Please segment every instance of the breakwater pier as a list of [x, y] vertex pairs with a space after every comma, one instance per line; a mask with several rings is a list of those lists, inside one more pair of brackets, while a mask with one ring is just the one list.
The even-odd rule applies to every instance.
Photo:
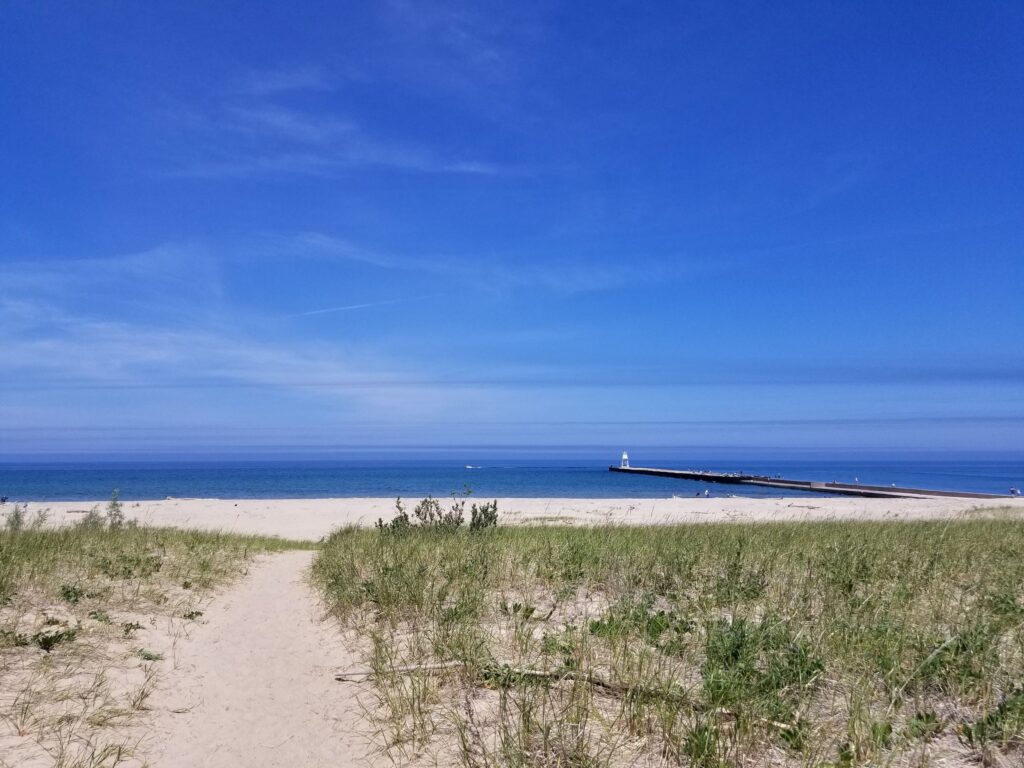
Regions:
[[882, 498], [972, 498], [988, 500], [1008, 499], [1012, 497], [1005, 495], [988, 493], [870, 485], [855, 483], [821, 482], [817, 481], [788, 479], [777, 476], [756, 475], [690, 470], [681, 470], [619, 466], [611, 465], [608, 471], [638, 475], [648, 475], [728, 485], [750, 485], [822, 494]]

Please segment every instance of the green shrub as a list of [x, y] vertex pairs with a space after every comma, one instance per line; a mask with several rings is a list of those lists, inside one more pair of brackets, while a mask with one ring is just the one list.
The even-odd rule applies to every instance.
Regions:
[[[453, 495], [446, 509], [439, 500], [431, 496], [422, 499], [414, 508], [412, 518], [408, 513], [400, 497], [395, 502], [396, 514], [387, 524], [379, 517], [375, 527], [383, 533], [401, 533], [414, 529], [452, 532], [461, 528], [465, 520], [466, 497], [472, 493], [467, 489], [461, 498]], [[497, 526], [497, 500], [480, 505], [472, 504], [470, 511], [471, 516], [469, 529], [474, 532]]]

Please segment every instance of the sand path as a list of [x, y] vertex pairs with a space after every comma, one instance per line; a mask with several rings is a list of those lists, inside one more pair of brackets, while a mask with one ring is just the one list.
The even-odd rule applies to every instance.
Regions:
[[153, 719], [150, 751], [155, 768], [298, 766], [361, 766], [370, 764], [357, 703], [352, 698], [352, 688], [334, 682], [332, 671], [354, 665], [353, 655], [343, 647], [336, 626], [318, 619], [319, 603], [304, 577], [314, 554], [306, 550], [273, 555], [254, 564], [248, 576], [212, 602], [206, 611], [205, 622], [175, 644], [174, 669], [163, 680], [152, 698]]

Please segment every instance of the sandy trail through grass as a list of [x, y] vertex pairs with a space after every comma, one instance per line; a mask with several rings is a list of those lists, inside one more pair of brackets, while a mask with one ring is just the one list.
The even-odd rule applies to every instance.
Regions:
[[206, 615], [210, 619], [178, 643], [173, 659], [175, 668], [159, 686], [153, 697], [152, 752], [156, 768], [211, 766], [361, 766], [371, 764], [366, 757], [368, 738], [360, 732], [360, 713], [350, 687], [334, 683], [332, 671], [354, 663], [332, 622], [321, 622], [318, 601], [304, 579], [314, 553], [307, 551], [292, 551], [268, 557], [254, 565], [248, 576], [214, 601]]

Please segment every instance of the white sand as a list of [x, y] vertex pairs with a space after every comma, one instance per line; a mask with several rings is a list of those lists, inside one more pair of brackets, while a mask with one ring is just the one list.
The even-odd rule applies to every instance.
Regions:
[[319, 605], [304, 577], [313, 553], [300, 550], [267, 557], [258, 562], [246, 578], [213, 601], [206, 613], [208, 620], [175, 646], [173, 671], [164, 678], [151, 699], [152, 720], [146, 740], [154, 768], [244, 767], [249, 768], [300, 766], [368, 766], [373, 762], [367, 757], [369, 738], [351, 687], [334, 681], [334, 671], [363, 666], [343, 647], [338, 626], [317, 616]]
[[[814, 498], [689, 498], [631, 499], [498, 498], [501, 523], [539, 523], [570, 522], [579, 524], [624, 523], [643, 524], [851, 519], [874, 520], [899, 519], [951, 519], [976, 510], [1010, 507], [1017, 515], [1024, 514], [1024, 498], [995, 502], [966, 499], [867, 499], [844, 497]], [[316, 540], [345, 524], [372, 525], [379, 517], [389, 521], [394, 512], [394, 498], [343, 498], [339, 499], [273, 499], [269, 500], [173, 499], [124, 503], [127, 516], [148, 524], [202, 528]], [[82, 512], [97, 504], [102, 510], [105, 501], [85, 502], [30, 502], [28, 511], [48, 510], [52, 523], [63, 524], [80, 519]]]

